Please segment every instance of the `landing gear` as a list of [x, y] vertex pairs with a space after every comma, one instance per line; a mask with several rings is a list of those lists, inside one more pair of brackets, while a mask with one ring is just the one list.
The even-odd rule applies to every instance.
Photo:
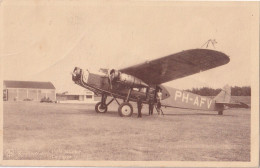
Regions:
[[133, 112], [133, 107], [129, 102], [130, 97], [132, 90], [132, 88], [130, 88], [127, 95], [126, 99], [123, 100], [125, 101], [121, 104], [117, 101], [116, 96], [115, 98], [113, 94], [110, 95], [114, 98], [112, 99], [106, 104], [107, 95], [106, 94], [102, 94], [101, 102], [98, 102], [95, 107], [95, 111], [98, 113], [105, 113], [107, 112], [107, 108], [109, 105], [110, 104], [115, 100], [119, 106], [118, 111], [119, 115], [122, 117], [128, 117], [132, 116]]
[[107, 96], [108, 95], [104, 94], [102, 96], [101, 102], [99, 102], [96, 104], [95, 109], [97, 113], [106, 113], [107, 112], [107, 108], [108, 104], [107, 106], [106, 103]]
[[131, 87], [128, 92], [128, 94], [126, 100], [125, 99], [123, 103], [119, 105], [118, 112], [121, 117], [128, 117], [132, 116], [133, 112], [133, 108], [131, 104], [129, 102], [130, 96], [132, 92], [133, 89]]
[[218, 111], [218, 115], [223, 115], [223, 111]]
[[120, 105], [118, 109], [118, 112], [121, 117], [130, 117], [133, 113], [133, 108], [131, 104], [127, 102], [125, 102], [121, 104]]
[[106, 113], [107, 111], [107, 106], [105, 105], [104, 107], [104, 104], [102, 108], [101, 105], [103, 103], [99, 102], [98, 102], [95, 107], [95, 111], [98, 113]]

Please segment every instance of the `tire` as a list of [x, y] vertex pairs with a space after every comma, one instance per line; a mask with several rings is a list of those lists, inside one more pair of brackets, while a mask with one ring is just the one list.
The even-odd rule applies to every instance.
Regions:
[[132, 116], [133, 112], [133, 108], [131, 104], [127, 102], [125, 102], [121, 104], [120, 105], [118, 109], [118, 112], [121, 117], [128, 117]]
[[106, 113], [107, 111], [107, 105], [103, 110], [101, 107], [101, 102], [98, 102], [95, 106], [95, 111], [98, 113]]

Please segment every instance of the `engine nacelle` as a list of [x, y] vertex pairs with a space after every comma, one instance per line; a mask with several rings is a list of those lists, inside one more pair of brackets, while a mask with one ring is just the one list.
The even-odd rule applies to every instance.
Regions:
[[125, 74], [126, 73], [121, 73], [120, 71], [112, 69], [111, 71], [110, 69], [109, 75], [110, 81], [113, 83], [111, 84], [115, 83], [119, 83], [126, 86], [131, 87], [139, 88], [144, 87], [148, 87], [148, 85], [140, 79], [137, 78], [131, 75]]

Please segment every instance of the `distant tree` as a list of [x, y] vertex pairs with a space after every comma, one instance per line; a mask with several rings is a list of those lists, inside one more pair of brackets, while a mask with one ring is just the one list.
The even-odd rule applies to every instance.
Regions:
[[231, 87], [231, 92], [233, 96], [251, 96], [251, 87], [249, 86], [240, 87], [234, 86], [235, 87]]

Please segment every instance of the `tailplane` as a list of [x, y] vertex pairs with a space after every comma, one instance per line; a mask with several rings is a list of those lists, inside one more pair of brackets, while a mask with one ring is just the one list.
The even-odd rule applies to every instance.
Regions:
[[231, 87], [227, 85], [225, 85], [222, 90], [214, 99], [217, 106], [220, 110], [219, 111], [218, 109], [219, 113], [219, 114], [223, 114], [223, 110], [221, 110], [223, 108], [224, 110], [224, 106], [226, 106], [232, 108], [248, 108], [250, 107], [246, 104], [242, 102], [231, 100]]

